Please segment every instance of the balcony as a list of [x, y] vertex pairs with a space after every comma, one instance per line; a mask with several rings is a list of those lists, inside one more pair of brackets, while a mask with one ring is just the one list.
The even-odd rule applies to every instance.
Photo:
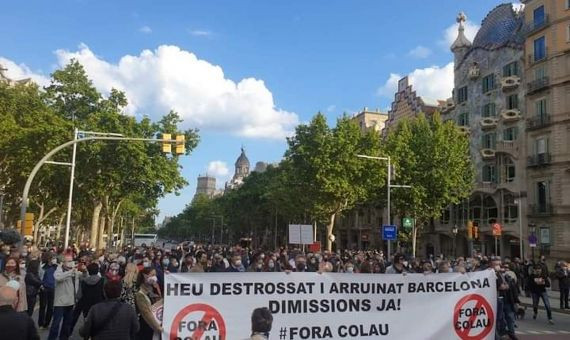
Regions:
[[546, 88], [548, 88], [549, 84], [549, 77], [544, 76], [546, 77], [543, 77], [527, 83], [527, 94], [531, 94]]
[[475, 191], [476, 191], [489, 194], [494, 194], [497, 189], [497, 183], [493, 182], [480, 182], [476, 184]]
[[545, 15], [542, 21], [532, 22], [526, 24], [523, 31], [524, 31], [525, 35], [527, 36], [531, 35], [548, 26], [550, 22], [549, 17], [548, 15]]
[[498, 141], [496, 144], [496, 152], [504, 153], [508, 154], [512, 156], [516, 159], [518, 159], [519, 153], [518, 144], [514, 141]]
[[551, 154], [549, 153], [543, 153], [534, 155], [528, 157], [528, 167], [534, 167], [550, 165], [551, 163]]
[[480, 151], [483, 160], [487, 160], [494, 159], [496, 155], [496, 151], [493, 149], [485, 148]]
[[532, 118], [527, 119], [527, 130], [532, 130], [542, 128], [547, 126], [551, 123], [550, 115], [545, 113]]
[[458, 126], [458, 128], [461, 133], [468, 134], [470, 133], [470, 128], [467, 126]]
[[521, 80], [519, 76], [511, 76], [507, 77], [503, 77], [501, 80], [501, 86], [503, 91], [510, 90], [514, 89], [520, 85]]
[[549, 216], [553, 214], [553, 208], [552, 204], [547, 203], [543, 204], [529, 205], [528, 209], [529, 213], [529, 215], [536, 216]]
[[498, 119], [494, 118], [490, 118], [488, 117], [480, 120], [481, 129], [483, 130], [487, 130], [496, 128], [498, 123]]
[[514, 122], [520, 120], [522, 117], [519, 109], [513, 108], [515, 109], [505, 109], [501, 111], [501, 117], [504, 122]]
[[531, 54], [533, 53], [528, 54], [528, 61], [529, 65], [532, 65], [546, 60], [548, 55], [547, 51], [549, 50], [545, 48], [545, 50], [539, 55]]

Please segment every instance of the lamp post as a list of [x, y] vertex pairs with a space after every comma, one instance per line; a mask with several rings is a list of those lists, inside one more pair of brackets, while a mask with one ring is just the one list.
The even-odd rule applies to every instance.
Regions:
[[522, 213], [522, 198], [519, 192], [519, 198], [515, 200], [515, 204], [519, 205], [518, 206], [518, 210], [519, 230], [519, 251], [521, 260], [524, 260], [523, 232]]
[[454, 240], [453, 245], [454, 250], [453, 251], [454, 255], [454, 259], [456, 257], [457, 249], [456, 239], [457, 237], [458, 231], [458, 227], [456, 223], [452, 229], [453, 237]]
[[[379, 160], [385, 160], [388, 162], [387, 167], [387, 205], [388, 223], [390, 226], [392, 222], [391, 217], [391, 187], [408, 188], [412, 187], [408, 185], [395, 185], [391, 184], [391, 161], [390, 157], [379, 157], [363, 155], [358, 155], [355, 156], [361, 158]], [[387, 247], [387, 257], [389, 261], [391, 252], [391, 242], [392, 241], [388, 240]]]

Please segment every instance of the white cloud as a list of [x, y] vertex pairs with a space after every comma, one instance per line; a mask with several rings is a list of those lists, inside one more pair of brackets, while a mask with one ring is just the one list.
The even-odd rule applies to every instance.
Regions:
[[[445, 29], [444, 34], [444, 38], [438, 43], [441, 45], [448, 51], [450, 47], [456, 39], [458, 35], [458, 22]], [[474, 39], [480, 27], [479, 25], [467, 20], [465, 23], [465, 35], [471, 42]]]
[[148, 26], [142, 26], [139, 30], [139, 32], [143, 33], [148, 34], [152, 33], [152, 29]]
[[415, 58], [422, 59], [427, 58], [433, 52], [428, 48], [420, 45], [416, 47], [408, 52], [408, 55]]
[[512, 5], [514, 10], [518, 12], [518, 11], [522, 11], [524, 9], [525, 5], [521, 3], [520, 2], [520, 1], [516, 2], [513, 2]]
[[[450, 98], [454, 84], [454, 70], [453, 61], [442, 67], [436, 66], [420, 69], [416, 69], [409, 74], [409, 81], [418, 95], [428, 101], [433, 102], [438, 99], [445, 99]], [[398, 87], [398, 82], [403, 76], [399, 74], [392, 73], [384, 84], [378, 90], [378, 95], [393, 99]]]
[[34, 82], [41, 86], [47, 86], [50, 82], [48, 77], [46, 77], [40, 73], [33, 72], [27, 65], [23, 64], [18, 64], [6, 58], [0, 57], [0, 67], [7, 69], [4, 73], [7, 77], [13, 80], [18, 80], [27, 78], [31, 78]]
[[204, 37], [208, 37], [212, 35], [212, 33], [211, 31], [203, 30], [193, 30], [189, 31], [189, 33], [194, 36]]
[[178, 112], [184, 120], [184, 127], [196, 127], [206, 130], [229, 133], [240, 136], [264, 138], [282, 138], [290, 134], [299, 121], [297, 114], [276, 107], [271, 93], [262, 80], [246, 78], [236, 82], [225, 77], [221, 67], [200, 59], [192, 53], [176, 46], [162, 45], [155, 50], [144, 50], [138, 55], [125, 55], [116, 63], [111, 63], [94, 54], [87, 45], [81, 44], [78, 51], [72, 52], [65, 50], [56, 51], [60, 66], [67, 64], [73, 57], [81, 63], [97, 88], [104, 93], [108, 93], [113, 87], [125, 92], [129, 101], [127, 112], [148, 115], [156, 119], [172, 109]]
[[227, 165], [226, 162], [221, 161], [219, 160], [215, 160], [217, 161], [212, 161], [208, 163], [207, 171], [208, 175], [211, 175], [217, 177], [227, 177], [229, 174], [229, 170]]

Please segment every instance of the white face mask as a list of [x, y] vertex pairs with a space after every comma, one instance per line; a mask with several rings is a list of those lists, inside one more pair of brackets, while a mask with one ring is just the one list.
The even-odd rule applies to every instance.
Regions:
[[347, 267], [347, 272], [349, 273], [353, 273], [354, 269], [353, 267]]
[[25, 270], [26, 268], [26, 264], [25, 263], [21, 263], [20, 265], [20, 269], [21, 269]]
[[149, 285], [153, 285], [157, 283], [158, 281], [157, 277], [155, 276], [150, 276], [146, 279], [146, 283]]
[[242, 262], [243, 261], [239, 260], [235, 262], [235, 266], [238, 267], [240, 267], [242, 263]]
[[146, 268], [150, 267], [150, 262], [146, 261], [143, 262], [143, 267]]
[[273, 262], [269, 262], [268, 264], [269, 268], [274, 268], [275, 264]]
[[57, 264], [57, 260], [58, 259], [54, 258], [51, 260], [51, 264], [56, 265]]

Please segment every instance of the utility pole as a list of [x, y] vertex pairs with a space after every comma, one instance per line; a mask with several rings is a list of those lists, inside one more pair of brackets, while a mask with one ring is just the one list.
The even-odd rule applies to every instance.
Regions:
[[[67, 249], [69, 244], [69, 237], [71, 218], [72, 205], [73, 193], [74, 182], [75, 172], [75, 165], [77, 145], [75, 142], [73, 146], [71, 166], [70, 184], [69, 191], [68, 204], [66, 220], [66, 225], [64, 243], [64, 249]], [[73, 140], [76, 141], [78, 136], [78, 130], [76, 127], [74, 130], [74, 136]]]

